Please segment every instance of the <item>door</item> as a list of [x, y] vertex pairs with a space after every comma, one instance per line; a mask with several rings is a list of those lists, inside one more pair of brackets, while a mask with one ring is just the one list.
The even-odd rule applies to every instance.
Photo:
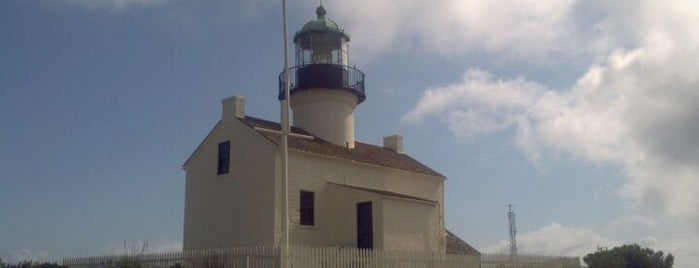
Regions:
[[363, 202], [361, 203], [357, 203], [357, 247], [365, 249], [373, 249], [373, 223], [372, 206], [372, 202]]

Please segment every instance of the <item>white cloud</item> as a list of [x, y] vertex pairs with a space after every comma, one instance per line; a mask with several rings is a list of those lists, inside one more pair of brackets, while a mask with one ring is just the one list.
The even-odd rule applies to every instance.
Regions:
[[490, 73], [477, 69], [470, 69], [463, 74], [461, 83], [440, 87], [430, 88], [425, 91], [424, 95], [413, 111], [405, 115], [404, 120], [415, 122], [419, 121], [428, 116], [443, 114], [453, 132], [460, 137], [471, 139], [481, 135], [505, 129], [517, 123], [521, 118], [519, 112], [533, 105], [545, 91], [544, 87], [536, 83], [529, 82], [522, 78], [494, 81]]
[[[517, 236], [518, 252], [524, 254], [564, 256], [576, 256], [581, 258], [588, 254], [596, 251], [598, 246], [604, 247], [608, 249], [625, 244], [635, 244], [675, 256], [675, 267], [682, 268], [694, 267], [699, 260], [699, 255], [696, 250], [696, 246], [699, 242], [696, 238], [679, 237], [659, 238], [652, 236], [647, 236], [634, 240], [620, 242], [607, 237], [590, 229], [566, 226], [556, 223], [552, 223], [539, 229], [521, 234]], [[480, 249], [484, 252], [501, 253], [509, 253], [509, 241], [503, 240], [496, 244]]]
[[[557, 256], [575, 256], [582, 257], [589, 253], [595, 252], [598, 245], [611, 248], [621, 244], [605, 237], [591, 230], [582, 228], [568, 227], [556, 223], [552, 223], [537, 230], [521, 234], [517, 238], [518, 252], [524, 254], [546, 255]], [[503, 240], [495, 245], [490, 246], [483, 249], [484, 252], [505, 253], [509, 252], [509, 241]]]
[[654, 217], [644, 216], [638, 214], [634, 214], [636, 215], [631, 215], [623, 216], [619, 218], [612, 221], [607, 228], [607, 232], [613, 232], [628, 228], [631, 226], [649, 227], [648, 228], [654, 227], [657, 225], [657, 221]]
[[436, 1], [406, 0], [398, 2], [387, 0], [359, 0], [355, 1], [338, 1], [327, 4], [333, 6], [331, 17], [339, 20], [346, 29], [352, 29], [354, 55], [370, 59], [375, 55], [389, 50], [406, 49], [418, 45], [443, 55], [459, 55], [479, 50], [521, 58], [543, 60], [552, 54], [575, 54], [581, 51], [571, 51], [580, 35], [570, 19], [577, 0], [497, 0], [491, 1], [469, 0], [450, 0]]
[[[699, 127], [699, 63], [699, 30], [692, 26], [699, 23], [699, 9], [681, 8], [670, 5], [653, 5], [645, 1], [642, 6], [630, 13], [649, 17], [637, 18], [639, 27], [647, 30], [636, 30], [639, 42], [635, 49], [618, 49], [610, 53], [605, 62], [591, 66], [572, 88], [562, 91], [547, 89], [542, 85], [522, 79], [496, 79], [486, 72], [473, 69], [466, 71], [462, 81], [450, 85], [428, 88], [414, 109], [405, 115], [405, 120], [414, 122], [429, 116], [445, 118], [445, 122], [456, 135], [467, 139], [511, 127], [516, 128], [516, 139], [520, 147], [534, 159], [552, 152], [563, 152], [588, 161], [617, 165], [624, 168], [627, 179], [622, 195], [632, 201], [639, 210], [683, 220], [690, 223], [699, 221], [699, 197], [694, 193], [699, 187]], [[604, 24], [612, 25], [611, 17]]]
[[695, 238], [681, 237], [673, 237], [662, 241], [653, 237], [648, 238], [644, 242], [649, 242], [648, 246], [657, 250], [663, 249], [661, 250], [667, 254], [672, 254], [675, 258], [674, 267], [683, 268], [696, 267], [696, 264], [699, 263], [699, 255], [696, 248], [699, 243], [699, 239]]
[[[428, 88], [413, 110], [405, 114], [404, 121], [417, 122], [428, 117], [442, 118], [456, 136], [470, 140], [493, 132], [511, 128], [515, 130], [517, 144], [534, 161], [563, 153], [589, 162], [618, 166], [623, 170], [626, 180], [620, 193], [647, 225], [657, 222], [680, 222], [695, 229], [694, 238], [699, 234], [699, 195], [695, 194], [699, 186], [699, 86], [699, 27], [699, 1], [626, 1], [622, 3], [598, 3], [606, 15], [594, 23], [596, 33], [583, 42], [596, 60], [570, 89], [555, 90], [523, 78], [503, 79], [478, 69], [467, 69], [461, 81], [448, 85]], [[692, 254], [697, 255], [697, 250], [691, 250]], [[511, 31], [521, 31], [516, 27]]]

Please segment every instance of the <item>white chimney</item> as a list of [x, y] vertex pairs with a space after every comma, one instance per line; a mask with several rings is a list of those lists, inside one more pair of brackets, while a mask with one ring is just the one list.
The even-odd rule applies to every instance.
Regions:
[[244, 118], [245, 116], [245, 98], [241, 96], [232, 96], [222, 100], [222, 119], [225, 120], [230, 118], [231, 120], [233, 117]]
[[399, 135], [390, 135], [392, 136], [387, 136], [383, 138], [383, 147], [386, 148], [390, 149], [398, 153], [404, 153], [403, 148], [403, 137]]

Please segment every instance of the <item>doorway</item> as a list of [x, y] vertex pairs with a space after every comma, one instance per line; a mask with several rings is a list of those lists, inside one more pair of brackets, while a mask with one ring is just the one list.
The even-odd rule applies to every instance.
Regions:
[[357, 203], [357, 247], [363, 249], [373, 249], [373, 223], [372, 202], [363, 202], [361, 203]]

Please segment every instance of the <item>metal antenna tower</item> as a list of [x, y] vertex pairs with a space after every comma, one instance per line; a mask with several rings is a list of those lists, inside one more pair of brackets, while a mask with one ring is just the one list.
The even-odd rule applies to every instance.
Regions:
[[512, 210], [513, 205], [512, 204], [508, 204], [508, 217], [509, 223], [510, 245], [510, 255], [512, 256], [516, 256], [517, 254], [516, 235], [517, 231], [516, 226], [515, 214]]

